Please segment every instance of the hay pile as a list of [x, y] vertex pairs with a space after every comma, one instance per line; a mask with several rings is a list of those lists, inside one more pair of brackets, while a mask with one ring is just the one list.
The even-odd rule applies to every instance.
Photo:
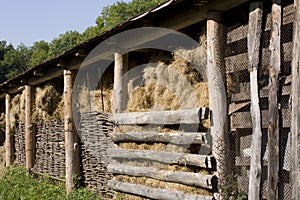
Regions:
[[59, 121], [63, 121], [64, 117], [63, 110], [63, 106], [64, 106], [62, 94], [57, 88], [50, 84], [48, 84], [42, 87], [37, 87], [36, 90], [34, 110], [32, 118], [34, 122], [47, 122], [53, 120]]
[[144, 68], [143, 73], [143, 84], [135, 87], [131, 86], [134, 80], [129, 81], [128, 87], [129, 101], [127, 110], [130, 112], [142, 112], [152, 110], [174, 110], [208, 106], [209, 101], [208, 98], [208, 89], [206, 81], [205, 83], [206, 77], [206, 49], [204, 45], [201, 46], [193, 50], [178, 49], [174, 54], [174, 60], [168, 65], [162, 62], [158, 62], [157, 66], [150, 65]]
[[25, 91], [24, 91], [20, 94], [16, 94], [12, 100], [11, 103], [10, 118], [10, 122], [11, 128], [12, 128], [20, 122], [25, 122], [25, 111], [24, 113], [25, 107]]
[[5, 133], [6, 125], [5, 117], [5, 113], [1, 113], [0, 116], [0, 134], [4, 134]]

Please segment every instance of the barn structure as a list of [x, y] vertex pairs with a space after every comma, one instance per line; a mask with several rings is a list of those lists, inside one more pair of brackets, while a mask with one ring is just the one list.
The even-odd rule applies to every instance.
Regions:
[[77, 46], [52, 60], [40, 64], [22, 73], [0, 85], [0, 98], [1, 125], [0, 141], [5, 147], [4, 159], [7, 166], [14, 164], [25, 165], [28, 170], [40, 176], [47, 175], [66, 184], [67, 193], [76, 187], [75, 176], [90, 189], [108, 198], [118, 197], [122, 199], [241, 199], [299, 199], [299, 109], [300, 1], [282, 0], [264, 1], [229, 0], [170, 0], [153, 9], [133, 18]]

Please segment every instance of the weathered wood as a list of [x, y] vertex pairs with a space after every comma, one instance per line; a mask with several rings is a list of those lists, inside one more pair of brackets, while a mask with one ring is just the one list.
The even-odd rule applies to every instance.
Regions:
[[[221, 196], [216, 198], [222, 198], [222, 192], [221, 188], [226, 184], [226, 177], [229, 172], [230, 167], [231, 168], [229, 160], [226, 156], [229, 156], [229, 148], [225, 148], [228, 143], [228, 137], [227, 130], [228, 126], [227, 115], [227, 101], [225, 71], [225, 62], [224, 57], [226, 37], [225, 28], [222, 22], [222, 12], [211, 12], [208, 14], [207, 27], [207, 68], [209, 95], [209, 103], [211, 111], [211, 119], [212, 147], [212, 151], [217, 163], [217, 172], [215, 173], [218, 178], [218, 191]], [[231, 161], [233, 160], [231, 157]]]
[[134, 142], [155, 143], [169, 143], [178, 145], [189, 144], [205, 144], [206, 142], [206, 136], [205, 138], [206, 133], [165, 133], [145, 132], [141, 132], [121, 133], [115, 133], [115, 132], [110, 134], [111, 137], [114, 142]]
[[136, 184], [124, 182], [117, 181], [115, 180], [111, 180], [108, 184], [111, 188], [117, 191], [136, 195], [146, 197], [151, 199], [164, 200], [174, 200], [178, 199], [183, 200], [212, 200], [213, 198], [212, 196], [208, 196], [192, 194], [186, 194], [180, 191], [165, 189], [161, 189], [148, 187]]
[[261, 44], [260, 44], [262, 32], [263, 2], [251, 2], [250, 5], [249, 22], [248, 35], [248, 57], [249, 61], [248, 65], [248, 69], [250, 73], [250, 80], [251, 102], [251, 116], [253, 128], [252, 131], [252, 140], [251, 147], [252, 151], [251, 156], [250, 174], [249, 181], [249, 185], [248, 200], [254, 200], [259, 199], [260, 192], [261, 170], [261, 148], [262, 140], [261, 117], [261, 113], [259, 103], [258, 77], [258, 69], [260, 53]]
[[299, 146], [300, 120], [300, 0], [294, 0], [295, 8], [294, 32], [293, 39], [293, 48], [292, 73], [292, 90], [291, 94], [292, 100], [292, 106], [291, 137], [291, 166], [290, 177], [292, 189], [292, 193], [291, 198], [293, 200], [299, 200], [300, 198], [299, 186], [300, 186], [299, 160]]
[[195, 109], [182, 110], [174, 111], [164, 111], [142, 112], [135, 112], [118, 114], [114, 114], [110, 116], [109, 115], [109, 120], [111, 120], [118, 124], [126, 125], [147, 124], [163, 124], [167, 125], [178, 124], [201, 124], [203, 119], [207, 119], [208, 117], [208, 108], [197, 108]]
[[150, 161], [171, 164], [188, 165], [201, 167], [206, 168], [212, 168], [216, 165], [215, 164], [213, 157], [204, 155], [190, 154], [185, 153], [165, 152], [152, 151], [144, 150], [128, 150], [117, 148], [111, 148], [113, 149], [108, 149], [108, 155], [110, 155], [113, 159], [118, 160], [122, 159], [123, 161], [124, 159], [131, 160], [137, 160]]
[[115, 60], [114, 71], [114, 82], [112, 100], [112, 113], [119, 113], [124, 112], [127, 106], [128, 96], [127, 88], [128, 78], [127, 72], [128, 70], [128, 54], [122, 55], [118, 53], [114, 53]]
[[110, 164], [108, 167], [108, 171], [114, 174], [125, 175], [133, 176], [138, 177], [144, 177], [151, 178], [164, 181], [176, 183], [192, 186], [195, 186], [204, 188], [209, 189], [213, 189], [215, 183], [213, 183], [214, 179], [213, 175], [188, 172], [173, 171], [163, 170], [159, 170], [155, 168], [151, 167], [137, 167], [128, 165], [116, 164]]
[[10, 94], [6, 94], [5, 101], [5, 116], [6, 124], [5, 139], [5, 143], [6, 161], [6, 166], [9, 166], [13, 164], [14, 151], [13, 138], [13, 133], [11, 128], [10, 119], [11, 101], [11, 99]]
[[32, 116], [33, 100], [32, 88], [30, 85], [26, 85], [25, 88], [25, 141], [26, 161], [26, 168], [29, 172], [33, 167], [35, 162], [35, 137], [33, 127], [33, 125], [31, 121]]
[[272, 11], [272, 24], [271, 33], [270, 48], [271, 54], [270, 58], [269, 81], [269, 115], [268, 138], [268, 199], [278, 199], [278, 183], [279, 161], [279, 114], [278, 110], [279, 80], [279, 74], [281, 70], [281, 28], [282, 22], [281, 18], [282, 14], [281, 4], [281, 0], [273, 0]]

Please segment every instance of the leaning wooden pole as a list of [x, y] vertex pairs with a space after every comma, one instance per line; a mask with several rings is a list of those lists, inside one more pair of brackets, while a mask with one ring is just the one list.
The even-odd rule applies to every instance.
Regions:
[[114, 55], [115, 59], [114, 72], [114, 84], [113, 88], [112, 105], [112, 111], [114, 114], [123, 112], [126, 109], [127, 105], [127, 86], [128, 80], [127, 76], [128, 66], [128, 54], [122, 55], [119, 53], [115, 53]]
[[298, 150], [300, 127], [300, 0], [294, 0], [295, 8], [294, 32], [293, 41], [293, 49], [292, 72], [292, 90], [291, 94], [292, 98], [292, 110], [291, 133], [291, 170], [290, 174], [291, 179], [292, 193], [291, 200], [300, 200], [299, 184], [300, 186], [299, 163], [299, 154]]
[[228, 168], [230, 168], [226, 159], [226, 147], [225, 149], [227, 138], [227, 102], [225, 72], [225, 64], [224, 57], [226, 37], [224, 26], [222, 23], [222, 13], [215, 11], [208, 13], [207, 30], [207, 64], [208, 76], [209, 98], [211, 113], [211, 130], [213, 141], [213, 155], [216, 159], [217, 165], [217, 170], [216, 175], [218, 178], [218, 191], [221, 195], [216, 197], [222, 200], [222, 189], [226, 182], [226, 176], [228, 173]]
[[77, 136], [75, 131], [73, 127], [73, 123], [72, 102], [72, 71], [68, 70], [64, 70], [64, 92], [63, 96], [64, 100], [64, 121], [65, 143], [65, 153], [66, 175], [66, 190], [68, 195], [71, 192], [75, 186], [73, 181], [76, 175], [77, 170], [79, 167], [78, 159], [76, 158], [78, 145], [76, 142], [77, 140]]
[[32, 103], [33, 103], [32, 99], [33, 95], [32, 94], [32, 88], [30, 85], [26, 85], [25, 88], [25, 141], [26, 161], [26, 169], [29, 171], [33, 168], [35, 159], [35, 138], [34, 131], [33, 129], [31, 120], [32, 116]]
[[255, 200], [260, 199], [260, 193], [261, 171], [261, 154], [262, 140], [261, 117], [261, 112], [259, 104], [258, 74], [260, 51], [261, 46], [260, 44], [262, 32], [263, 2], [254, 2], [250, 4], [249, 24], [248, 31], [248, 58], [249, 60], [248, 65], [248, 69], [250, 73], [250, 80], [251, 102], [251, 110], [252, 128], [251, 161], [250, 168], [249, 187], [248, 200]]
[[270, 46], [271, 55], [270, 58], [269, 81], [269, 114], [268, 137], [268, 195], [268, 199], [278, 199], [278, 183], [279, 161], [279, 115], [278, 106], [279, 84], [279, 75], [281, 68], [281, 19], [282, 17], [281, 0], [273, 0], [272, 11], [272, 24]]
[[13, 164], [13, 157], [14, 152], [13, 141], [13, 135], [11, 127], [10, 120], [11, 100], [10, 94], [6, 94], [5, 99], [5, 114], [6, 126], [5, 139], [5, 143], [6, 161], [6, 166], [9, 166]]

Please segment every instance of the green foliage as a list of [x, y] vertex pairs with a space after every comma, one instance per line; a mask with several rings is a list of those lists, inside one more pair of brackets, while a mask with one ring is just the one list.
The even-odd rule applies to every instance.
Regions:
[[48, 200], [65, 200], [63, 199], [72, 200], [101, 200], [101, 198], [90, 192], [85, 189], [81, 188], [72, 192], [67, 198], [66, 196], [66, 192], [63, 184], [54, 185], [50, 184], [50, 178], [45, 177], [43, 181], [36, 180], [32, 175], [27, 175], [26, 169], [23, 167], [18, 167], [11, 169], [6, 169], [3, 176], [0, 179], [0, 199], [9, 200], [15, 200], [19, 199], [26, 200], [41, 200], [39, 199]]
[[232, 173], [226, 177], [226, 184], [222, 189], [222, 193], [224, 197], [225, 200], [243, 200], [247, 199], [247, 195], [244, 192], [240, 191], [237, 179], [238, 177], [238, 175]]
[[31, 48], [31, 57], [29, 61], [28, 66], [30, 68], [35, 66], [41, 63], [42, 62], [46, 61], [48, 59], [48, 55], [50, 47], [48, 43], [42, 40], [42, 41], [35, 42]]

